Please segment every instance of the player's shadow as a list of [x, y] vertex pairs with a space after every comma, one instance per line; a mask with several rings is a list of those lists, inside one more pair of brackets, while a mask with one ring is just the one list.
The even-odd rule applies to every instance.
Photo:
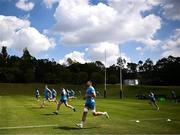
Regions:
[[152, 109], [139, 108], [137, 110], [147, 111], [151, 111]]
[[61, 127], [56, 127], [56, 129], [67, 130], [76, 130], [89, 129], [97, 128], [99, 127], [94, 127], [82, 128], [82, 129], [77, 127], [73, 127], [63, 126]]
[[26, 107], [29, 109], [43, 109], [40, 107]]
[[45, 114], [41, 114], [47, 116], [52, 116], [65, 115], [71, 115], [66, 113], [67, 114], [59, 114], [57, 115], [53, 113], [47, 113]]
[[55, 115], [56, 114], [50, 113], [46, 114], [41, 114], [47, 116]]

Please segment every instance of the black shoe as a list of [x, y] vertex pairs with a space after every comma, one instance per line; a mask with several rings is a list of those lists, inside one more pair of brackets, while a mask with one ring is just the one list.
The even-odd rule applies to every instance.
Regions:
[[60, 113], [56, 112], [53, 112], [53, 114], [58, 115]]
[[73, 108], [73, 111], [76, 112], [76, 110], [77, 109]]

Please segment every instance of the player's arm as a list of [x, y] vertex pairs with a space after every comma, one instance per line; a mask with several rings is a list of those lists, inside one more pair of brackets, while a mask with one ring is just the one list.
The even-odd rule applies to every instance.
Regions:
[[92, 94], [92, 98], [93, 96], [95, 99], [96, 95], [96, 93], [95, 90]]
[[96, 97], [96, 95], [95, 91], [91, 94], [86, 94], [85, 97]]

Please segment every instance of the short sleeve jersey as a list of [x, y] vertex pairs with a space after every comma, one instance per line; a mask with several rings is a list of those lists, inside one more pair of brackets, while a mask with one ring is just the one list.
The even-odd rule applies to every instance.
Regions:
[[90, 103], [95, 102], [95, 100], [93, 96], [93, 95], [95, 92], [95, 90], [93, 86], [89, 86], [86, 91], [86, 95], [88, 95], [86, 98], [86, 103]]

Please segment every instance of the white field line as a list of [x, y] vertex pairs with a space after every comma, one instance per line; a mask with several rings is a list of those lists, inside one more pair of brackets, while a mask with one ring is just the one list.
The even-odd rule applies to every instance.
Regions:
[[48, 127], [56, 127], [59, 125], [55, 124], [57, 125], [42, 125], [28, 126], [22, 126], [8, 127], [0, 127], [0, 130], [15, 129], [22, 129], [31, 128], [35, 128]]
[[163, 120], [167, 120], [169, 118], [151, 118], [147, 119], [135, 119], [137, 120], [133, 119], [129, 121], [138, 121], [136, 120], [143, 121], [150, 121]]

